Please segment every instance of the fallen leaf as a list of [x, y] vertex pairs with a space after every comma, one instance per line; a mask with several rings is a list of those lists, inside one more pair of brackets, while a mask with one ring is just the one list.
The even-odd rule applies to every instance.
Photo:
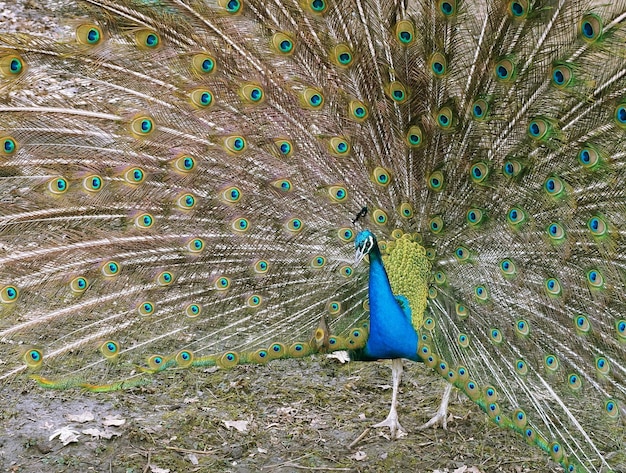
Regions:
[[74, 442], [78, 442], [78, 438], [80, 435], [78, 431], [74, 430], [68, 426], [65, 426], [60, 429], [56, 430], [49, 438], [50, 441], [58, 437], [61, 442], [62, 442], [64, 446]]
[[248, 428], [249, 421], [234, 421], [222, 420], [222, 421], [228, 429], [233, 428], [234, 428], [240, 432], [247, 432]]
[[91, 421], [93, 421], [95, 418], [92, 412], [83, 412], [83, 413], [76, 415], [69, 415], [67, 416], [68, 420], [74, 422], [83, 423]]

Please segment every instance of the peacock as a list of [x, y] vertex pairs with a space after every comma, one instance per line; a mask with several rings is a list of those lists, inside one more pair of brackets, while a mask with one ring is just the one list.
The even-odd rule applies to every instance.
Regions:
[[104, 392], [131, 390], [182, 368], [238, 366], [347, 350], [353, 360], [392, 359], [393, 389], [390, 415], [377, 426], [390, 428], [392, 437], [405, 436], [396, 409], [404, 359], [422, 363], [450, 383], [433, 423], [446, 421], [446, 402], [453, 388], [467, 396], [496, 424], [541, 449], [568, 472], [624, 471], [626, 396], [626, 1], [580, 0], [68, 0], [50, 14], [54, 26], [28, 32], [18, 28], [0, 31], [0, 379], [4, 385]]

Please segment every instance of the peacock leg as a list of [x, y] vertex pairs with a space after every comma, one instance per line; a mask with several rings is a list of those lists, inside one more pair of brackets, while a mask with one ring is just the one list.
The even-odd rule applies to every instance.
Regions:
[[407, 435], [406, 430], [399, 424], [396, 407], [397, 403], [398, 390], [403, 370], [402, 359], [398, 358], [392, 360], [392, 372], [393, 386], [392, 399], [390, 411], [386, 419], [378, 424], [373, 425], [374, 428], [385, 427], [389, 427], [391, 432], [391, 437], [394, 439]]
[[449, 383], [445, 388], [439, 408], [435, 415], [426, 423], [418, 427], [419, 431], [431, 427], [436, 427], [437, 424], [441, 424], [442, 428], [447, 431], [447, 410], [452, 389], [453, 385]]

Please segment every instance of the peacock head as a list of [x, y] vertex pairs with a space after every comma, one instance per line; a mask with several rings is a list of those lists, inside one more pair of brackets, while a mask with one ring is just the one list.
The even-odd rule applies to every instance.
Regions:
[[377, 246], [377, 242], [376, 238], [372, 232], [368, 230], [364, 230], [359, 232], [355, 239], [356, 254], [355, 255], [355, 265], [359, 263], [363, 258], [371, 252], [373, 248]]

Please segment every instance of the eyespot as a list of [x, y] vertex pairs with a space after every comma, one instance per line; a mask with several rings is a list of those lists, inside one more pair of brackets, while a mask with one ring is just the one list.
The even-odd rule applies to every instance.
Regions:
[[544, 359], [544, 364], [547, 369], [551, 372], [553, 372], [557, 371], [560, 365], [558, 358], [556, 356], [549, 354], [551, 355], [546, 355]]
[[596, 168], [600, 161], [600, 155], [598, 151], [594, 147], [590, 145], [586, 145], [579, 151], [578, 155], [578, 159], [582, 166], [586, 169], [592, 169]]
[[237, 218], [231, 222], [231, 227], [234, 231], [238, 233], [242, 233], [247, 232], [250, 228], [250, 223], [248, 219], [241, 217], [242, 218]]
[[294, 148], [292, 142], [288, 140], [283, 139], [281, 140], [274, 141], [277, 149], [280, 156], [286, 157], [290, 157], [293, 153]]
[[549, 196], [554, 197], [558, 197], [562, 196], [565, 189], [565, 186], [563, 182], [559, 177], [555, 176], [551, 176], [546, 179], [543, 186], [544, 190]]
[[310, 262], [310, 266], [316, 269], [322, 268], [326, 263], [326, 259], [324, 256], [318, 255], [312, 258]]
[[563, 450], [561, 446], [558, 442], [551, 442], [549, 446], [549, 451], [552, 458], [555, 462], [560, 462], [563, 458], [564, 454]]
[[182, 173], [188, 173], [194, 170], [196, 166], [196, 162], [195, 158], [190, 155], [183, 154], [172, 160], [171, 164], [174, 169]]
[[155, 50], [161, 47], [161, 40], [159, 35], [155, 31], [148, 29], [140, 29], [135, 34], [135, 41], [137, 45], [140, 49], [147, 50]]
[[353, 241], [355, 237], [354, 232], [352, 229], [348, 228], [340, 228], [338, 231], [338, 236], [340, 240], [347, 243], [347, 242], [351, 242]]
[[487, 301], [489, 298], [489, 293], [486, 286], [484, 285], [479, 285], [474, 288], [474, 293], [475, 297], [478, 301], [483, 302]]
[[349, 278], [353, 276], [354, 272], [352, 266], [348, 265], [343, 265], [345, 266], [341, 266], [339, 270], [339, 274], [346, 278]]
[[514, 277], [516, 274], [516, 266], [512, 260], [508, 258], [504, 259], [499, 262], [499, 268], [504, 277]]
[[201, 306], [197, 304], [188, 304], [185, 308], [185, 313], [188, 317], [193, 318], [197, 317], [201, 314], [202, 310], [202, 306]]
[[253, 269], [256, 274], [265, 274], [269, 271], [270, 265], [268, 261], [266, 260], [259, 260], [254, 264]]
[[0, 139], [0, 157], [5, 156], [3, 157], [14, 155], [17, 151], [19, 147], [17, 141], [13, 137], [9, 136], [2, 136]]
[[587, 282], [591, 289], [599, 289], [603, 288], [604, 284], [604, 277], [599, 271], [595, 269], [590, 269], [592, 270], [587, 271], [586, 276]]
[[10, 79], [18, 76], [22, 74], [26, 69], [26, 65], [23, 59], [17, 54], [9, 53], [4, 55], [0, 56], [0, 73], [4, 78]]
[[553, 242], [560, 242], [564, 240], [566, 235], [565, 231], [562, 225], [558, 223], [552, 223], [548, 226], [547, 231], [549, 236]]
[[162, 271], [164, 272], [159, 273], [156, 279], [157, 284], [160, 286], [167, 286], [171, 285], [174, 281], [174, 276], [171, 272], [167, 271]]
[[149, 315], [153, 314], [155, 310], [155, 306], [152, 302], [146, 301], [147, 302], [143, 302], [137, 306], [137, 310], [140, 315]]
[[615, 121], [618, 126], [623, 129], [626, 129], [626, 103], [622, 103], [617, 106], [615, 110], [615, 116], [614, 114]]
[[609, 362], [605, 357], [601, 356], [600, 356], [596, 358], [595, 363], [596, 369], [600, 375], [608, 375], [610, 371], [610, 366]]
[[523, 168], [520, 162], [514, 159], [510, 159], [505, 162], [503, 166], [503, 173], [506, 177], [513, 178], [517, 177], [521, 172]]
[[206, 75], [214, 73], [216, 69], [216, 62], [214, 57], [208, 54], [204, 53], [197, 53], [192, 58], [192, 67], [194, 71], [198, 74], [202, 75]]
[[130, 121], [130, 131], [136, 138], [140, 138], [145, 137], [149, 135], [154, 131], [155, 127], [154, 121], [151, 117], [147, 116], [139, 116]]
[[303, 226], [304, 226], [302, 221], [298, 218], [292, 218], [286, 222], [285, 226], [287, 230], [293, 233], [298, 233], [302, 230]]
[[414, 125], [409, 128], [405, 137], [406, 141], [409, 147], [414, 148], [419, 148], [423, 143], [423, 132], [419, 126]]
[[325, 0], [308, 0], [307, 2], [307, 6], [310, 11], [315, 14], [321, 14], [325, 13], [327, 9], [327, 5]]
[[436, 52], [437, 53], [432, 54], [429, 60], [429, 66], [431, 74], [436, 78], [440, 78], [446, 75], [447, 71], [447, 61], [444, 55], [440, 53]]
[[195, 89], [190, 94], [190, 99], [193, 105], [198, 109], [205, 109], [210, 107], [214, 102], [214, 98], [213, 94], [210, 90], [206, 89]]
[[180, 209], [185, 210], [189, 210], [195, 207], [196, 203], [196, 199], [195, 198], [192, 194], [184, 194], [180, 196], [179, 196], [177, 200], [176, 199], [176, 204]]
[[398, 42], [403, 46], [407, 46], [413, 43], [415, 39], [415, 30], [414, 26], [412, 22], [408, 20], [401, 20], [396, 24], [395, 31], [395, 36]]
[[621, 341], [626, 341], [626, 319], [620, 319], [615, 321], [616, 331], [618, 336]]
[[352, 65], [354, 59], [353, 54], [351, 50], [347, 45], [343, 44], [339, 44], [334, 47], [331, 53], [331, 58], [334, 63], [338, 66], [342, 68], [346, 68]]
[[102, 189], [103, 185], [103, 181], [100, 175], [90, 175], [82, 179], [83, 188], [90, 192], [98, 192]]
[[314, 110], [318, 110], [323, 106], [324, 102], [324, 98], [322, 94], [318, 90], [311, 87], [306, 87], [302, 93], [303, 105], [307, 108]]
[[496, 79], [501, 82], [510, 82], [514, 79], [515, 75], [515, 67], [513, 63], [508, 59], [502, 59], [495, 64], [494, 71]]
[[406, 89], [404, 85], [398, 81], [392, 81], [385, 89], [385, 90], [389, 98], [395, 102], [395, 103], [400, 104], [404, 103], [408, 98]]
[[445, 284], [447, 280], [446, 274], [442, 271], [440, 270], [435, 272], [434, 276], [434, 280], [437, 285], [445, 285]]
[[286, 354], [286, 350], [284, 345], [281, 343], [272, 343], [268, 349], [269, 354], [271, 359], [276, 359], [281, 358]]
[[441, 233], [444, 228], [444, 224], [443, 219], [439, 216], [435, 216], [429, 220], [429, 226], [430, 230], [432, 233], [437, 234]]
[[[524, 360], [518, 359], [515, 363], [515, 369], [517, 373], [521, 376], [523, 376], [527, 375], [528, 371], [528, 367], [525, 361]], [[525, 421], [525, 417], [523, 420]]]
[[620, 411], [618, 407], [616, 402], [612, 399], [609, 399], [605, 401], [604, 407], [604, 411], [608, 414], [611, 419], [617, 419], [620, 415]]
[[454, 256], [457, 261], [462, 262], [467, 262], [470, 258], [471, 255], [470, 250], [463, 246], [459, 246], [455, 249], [454, 254]]
[[526, 220], [526, 215], [524, 211], [518, 207], [512, 207], [507, 214], [507, 221], [514, 226], [518, 226]]
[[412, 205], [409, 203], [405, 202], [400, 205], [399, 211], [400, 215], [400, 216], [406, 219], [413, 217], [413, 213], [414, 214]]
[[452, 110], [448, 107], [444, 107], [437, 113], [436, 120], [438, 127], [444, 131], [452, 129], [454, 121], [454, 116]]
[[552, 67], [551, 72], [551, 81], [552, 85], [559, 89], [564, 89], [572, 85], [574, 77], [572, 68], [569, 65], [561, 63]]
[[147, 363], [149, 367], [151, 372], [157, 372], [166, 369], [167, 365], [167, 360], [160, 355], [152, 355], [147, 359]]
[[253, 84], [247, 84], [242, 86], [240, 90], [240, 94], [246, 102], [253, 104], [257, 104], [263, 102], [265, 95], [264, 91], [259, 85]]
[[444, 174], [440, 171], [435, 171], [429, 175], [427, 183], [429, 189], [436, 192], [443, 190], [444, 184]]
[[76, 29], [76, 40], [81, 44], [89, 46], [94, 46], [98, 44], [102, 41], [103, 37], [102, 30], [97, 26], [93, 24], [81, 24]]
[[5, 304], [12, 303], [16, 302], [19, 296], [19, 291], [14, 285], [8, 285], [3, 287], [0, 291], [0, 302]]
[[225, 138], [223, 142], [223, 148], [229, 153], [234, 155], [238, 155], [244, 152], [247, 146], [246, 141], [244, 137], [237, 135], [233, 135], [235, 136], [230, 136]]
[[83, 277], [75, 277], [70, 283], [70, 288], [73, 292], [78, 293], [82, 293], [89, 287], [89, 283], [87, 279]]
[[576, 330], [581, 334], [588, 334], [591, 329], [591, 325], [587, 316], [581, 314], [574, 318], [575, 326]]
[[464, 348], [468, 348], [470, 344], [470, 338], [467, 334], [461, 333], [460, 333], [457, 338], [457, 342], [460, 347]]
[[460, 303], [456, 303], [455, 306], [455, 311], [458, 317], [462, 320], [466, 319], [469, 315], [469, 311], [468, 307], [464, 304]]
[[546, 120], [542, 118], [537, 118], [532, 120], [529, 124], [528, 129], [528, 133], [530, 137], [538, 141], [545, 141], [550, 137], [551, 133], [551, 127], [550, 123]]
[[427, 295], [429, 299], [436, 299], [438, 296], [438, 292], [437, 288], [431, 286], [431, 287], [428, 288], [428, 292]]
[[368, 118], [369, 114], [368, 108], [361, 102], [357, 100], [351, 100], [349, 104], [349, 110], [348, 110], [350, 118], [358, 122], [362, 122]]
[[602, 33], [603, 26], [600, 17], [594, 14], [588, 14], [583, 16], [579, 24], [579, 32], [582, 38], [587, 42], [592, 43], [596, 41], [601, 37]]
[[341, 303], [338, 301], [329, 301], [327, 304], [326, 308], [329, 314], [331, 315], [335, 315], [341, 312]]
[[198, 253], [204, 250], [204, 242], [202, 239], [198, 238], [194, 238], [189, 241], [186, 245], [186, 249], [191, 252], [194, 253]]
[[557, 297], [562, 295], [562, 288], [560, 283], [557, 278], [549, 278], [544, 281], [544, 287], [549, 296]]
[[503, 340], [502, 334], [500, 330], [495, 328], [493, 328], [489, 330], [489, 336], [491, 340], [494, 344], [501, 344]]
[[239, 188], [235, 186], [231, 186], [223, 190], [220, 195], [223, 200], [228, 203], [234, 203], [238, 202], [241, 198], [242, 194]]
[[242, 2], [239, 0], [218, 0], [218, 5], [226, 10], [227, 13], [232, 14], [237, 14], [241, 13], [242, 7]]
[[26, 351], [22, 358], [26, 364], [30, 368], [37, 368], [42, 365], [44, 356], [42, 351], [38, 349], [33, 348]]
[[439, 12], [445, 16], [443, 17], [451, 18], [457, 15], [457, 0], [437, 0], [437, 4]]
[[425, 317], [423, 324], [423, 328], [430, 331], [434, 330], [436, 328], [436, 324], [434, 319], [431, 317], [427, 317], [426, 319]]
[[106, 359], [114, 359], [118, 357], [120, 350], [120, 345], [116, 342], [111, 340], [107, 340], [100, 345], [100, 351]]
[[386, 169], [382, 167], [376, 167], [373, 172], [372, 176], [372, 180], [377, 184], [381, 186], [386, 187], [391, 181], [391, 176], [390, 172]]
[[485, 221], [486, 217], [485, 213], [482, 209], [476, 208], [470, 208], [466, 213], [466, 220], [470, 226], [476, 227]]
[[276, 32], [272, 37], [272, 45], [274, 50], [279, 53], [283, 55], [292, 55], [295, 50], [295, 46], [294, 42], [292, 38], [286, 34], [281, 32]]
[[528, 336], [530, 331], [530, 327], [529, 323], [525, 320], [521, 319], [515, 322], [515, 329], [517, 334], [524, 337]]
[[599, 216], [594, 216], [588, 220], [587, 225], [589, 229], [594, 237], [602, 237], [608, 234], [608, 226], [606, 222], [603, 217]]
[[68, 182], [65, 178], [61, 177], [57, 177], [47, 182], [49, 183], [47, 186], [49, 191], [53, 194], [58, 195], [63, 194], [67, 191], [69, 186]]
[[528, 0], [514, 0], [509, 2], [507, 10], [508, 14], [515, 19], [523, 19], [527, 17], [529, 10]]
[[472, 105], [472, 118], [478, 121], [482, 121], [486, 119], [488, 114], [489, 106], [486, 100], [481, 99], [477, 99]]
[[114, 261], [108, 261], [102, 265], [101, 270], [104, 276], [108, 277], [112, 277], [118, 275], [120, 271], [120, 267], [118, 263]]
[[194, 360], [194, 356], [192, 352], [188, 350], [181, 350], [176, 354], [175, 359], [176, 362], [179, 367], [184, 368], [191, 366]]
[[134, 220], [134, 225], [139, 228], [148, 228], [152, 227], [154, 223], [154, 219], [152, 215], [148, 213], [143, 213], [145, 214], [138, 215]]
[[254, 295], [249, 296], [246, 301], [246, 305], [250, 308], [254, 308], [259, 307], [262, 303], [262, 297], [259, 295], [254, 294]]
[[479, 184], [483, 183], [487, 178], [489, 174], [489, 168], [486, 163], [480, 162], [473, 165], [470, 170], [470, 176], [473, 183]]
[[137, 167], [133, 167], [126, 170], [123, 175], [125, 181], [129, 184], [135, 185], [140, 184], [145, 180], [146, 176], [142, 169]]
[[351, 148], [350, 144], [346, 138], [340, 137], [332, 137], [329, 141], [330, 151], [333, 155], [341, 157], [346, 156], [350, 153]]
[[387, 213], [381, 209], [375, 209], [373, 213], [372, 212], [374, 222], [379, 225], [386, 225], [388, 218]]
[[230, 286], [230, 279], [222, 276], [222, 277], [217, 278], [214, 283], [214, 286], [217, 290], [222, 291], [228, 289]]

